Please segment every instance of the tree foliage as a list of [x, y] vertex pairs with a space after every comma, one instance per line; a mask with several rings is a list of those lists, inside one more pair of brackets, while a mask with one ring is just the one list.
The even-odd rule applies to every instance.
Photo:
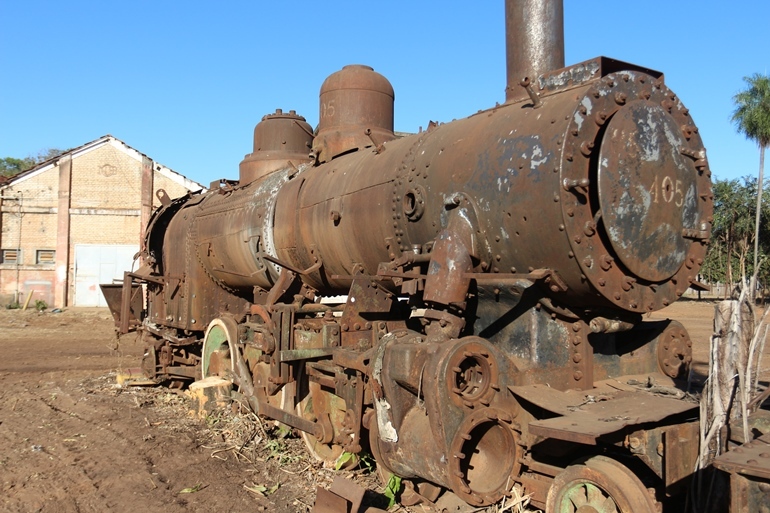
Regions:
[[[732, 289], [732, 285], [740, 280], [743, 273], [748, 276], [754, 272], [755, 214], [758, 178], [747, 176], [739, 180], [718, 180], [713, 184], [714, 198], [714, 217], [711, 242], [707, 256], [701, 271], [704, 280], [711, 283], [720, 282], [728, 285], [728, 289]], [[763, 265], [770, 255], [770, 207], [766, 202], [760, 212], [759, 235], [757, 260], [760, 271], [758, 279], [766, 285], [770, 276], [767, 265]], [[770, 193], [767, 186], [764, 194]]]
[[67, 151], [53, 148], [49, 148], [40, 151], [36, 156], [28, 156], [22, 159], [11, 157], [0, 158], [0, 176], [10, 177], [34, 167], [52, 158], [54, 158], [66, 152]]
[[[748, 87], [733, 97], [736, 108], [732, 116], [732, 120], [736, 125], [737, 129], [748, 138], [758, 143], [760, 152], [758, 180], [759, 184], [764, 184], [764, 162], [765, 150], [770, 144], [770, 77], [757, 73], [750, 77], [743, 77]], [[755, 297], [756, 283], [761, 267], [759, 260], [759, 250], [763, 186], [757, 189], [755, 216], [755, 226], [753, 272], [751, 276], [751, 299]]]
[[761, 148], [767, 148], [770, 144], [770, 76], [757, 73], [749, 77], [744, 77], [747, 88], [734, 96], [733, 101], [736, 107], [732, 115], [732, 121], [736, 124], [736, 128], [748, 138], [758, 143]]
[[34, 160], [28, 157], [23, 159], [20, 159], [11, 157], [8, 157], [0, 159], [0, 176], [7, 176], [9, 177], [31, 168], [35, 165]]

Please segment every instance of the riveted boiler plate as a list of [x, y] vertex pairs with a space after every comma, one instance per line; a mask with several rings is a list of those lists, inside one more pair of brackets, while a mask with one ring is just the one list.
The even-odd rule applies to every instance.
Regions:
[[637, 100], [620, 109], [609, 121], [601, 146], [598, 173], [598, 192], [603, 222], [614, 252], [628, 270], [638, 278], [655, 282], [660, 282], [674, 275], [684, 262], [691, 241], [683, 238], [683, 230], [695, 225], [697, 218], [695, 171], [692, 161], [680, 153], [680, 148], [687, 144], [675, 121], [662, 107], [649, 101]]

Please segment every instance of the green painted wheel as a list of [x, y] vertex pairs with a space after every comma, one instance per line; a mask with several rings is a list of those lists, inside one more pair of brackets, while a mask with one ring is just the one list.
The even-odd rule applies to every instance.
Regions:
[[233, 381], [235, 372], [233, 355], [235, 348], [233, 344], [237, 337], [237, 325], [232, 318], [223, 317], [212, 320], [206, 331], [202, 348], [201, 369], [201, 378], [213, 376], [221, 377]]
[[595, 456], [582, 464], [569, 466], [555, 478], [549, 490], [546, 505], [546, 513], [655, 513], [659, 511], [655, 501], [646, 487], [633, 472], [619, 462], [603, 456]]

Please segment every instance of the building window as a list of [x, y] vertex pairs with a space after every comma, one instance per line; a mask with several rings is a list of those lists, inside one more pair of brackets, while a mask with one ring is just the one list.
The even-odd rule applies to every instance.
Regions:
[[20, 264], [22, 261], [22, 255], [20, 249], [3, 249], [2, 252], [2, 260], [0, 263], [7, 264]]
[[36, 264], [43, 265], [55, 265], [55, 250], [36, 250]]

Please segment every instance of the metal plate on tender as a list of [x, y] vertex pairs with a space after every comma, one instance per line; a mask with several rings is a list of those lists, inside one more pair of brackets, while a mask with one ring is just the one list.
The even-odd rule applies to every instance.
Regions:
[[766, 479], [770, 479], [770, 434], [766, 434], [748, 443], [734, 449], [721, 455], [714, 460], [713, 465], [719, 469], [731, 473], [736, 473]]
[[562, 415], [568, 415], [581, 405], [586, 403], [588, 397], [604, 399], [614, 396], [622, 391], [633, 392], [640, 392], [639, 386], [628, 384], [629, 381], [639, 383], [650, 382], [658, 386], [675, 388], [675, 382], [669, 377], [660, 373], [645, 374], [624, 376], [625, 383], [613, 378], [595, 382], [590, 390], [569, 389], [564, 391], [554, 388], [546, 384], [540, 384], [516, 386], [509, 386], [510, 391], [521, 398], [548, 411]]
[[[697, 409], [697, 403], [656, 395], [642, 391], [621, 391], [613, 395], [592, 396], [582, 404], [574, 404], [568, 407], [569, 412], [559, 417], [531, 422], [528, 429], [534, 435], [591, 445], [595, 445], [597, 438], [618, 431], [624, 427], [659, 421], [673, 415]], [[563, 402], [557, 408], [563, 411]]]
[[569, 408], [574, 408], [583, 402], [587, 393], [595, 394], [593, 391], [579, 391], [569, 390], [565, 392], [551, 387], [547, 385], [537, 385], [515, 386], [509, 387], [512, 392], [519, 397], [548, 411], [562, 415], [567, 415], [573, 411]]
[[694, 228], [698, 221], [696, 174], [693, 162], [679, 151], [688, 145], [673, 117], [660, 106], [648, 101], [636, 100], [619, 110], [609, 121], [601, 146], [598, 173], [598, 191], [603, 223], [613, 249], [624, 265], [637, 277], [654, 282], [662, 281], [674, 275], [684, 262], [690, 243], [684, 236], [684, 230]]

